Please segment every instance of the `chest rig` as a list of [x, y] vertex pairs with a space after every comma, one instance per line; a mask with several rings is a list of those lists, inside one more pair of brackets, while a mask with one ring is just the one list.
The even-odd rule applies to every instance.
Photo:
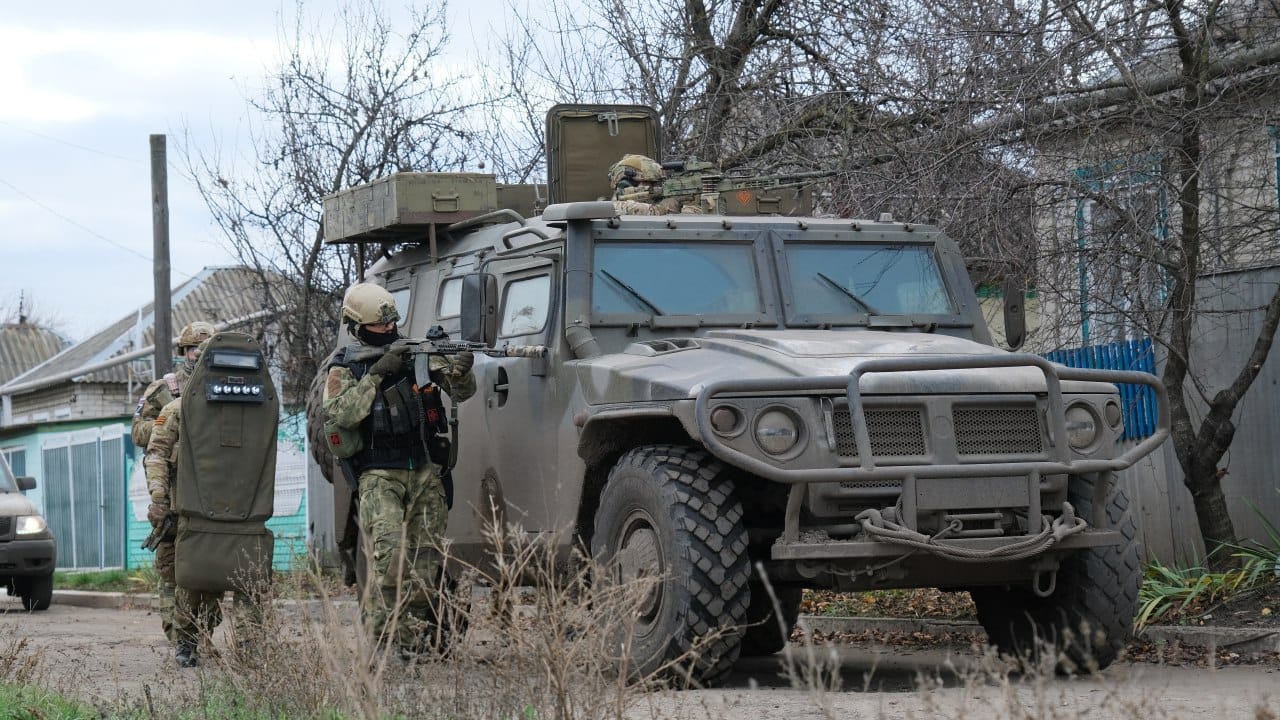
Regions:
[[[350, 460], [360, 470], [374, 468], [407, 469], [421, 467], [427, 459], [441, 465], [448, 460], [448, 422], [439, 387], [429, 381], [418, 384], [411, 363], [399, 372], [382, 379], [374, 395], [369, 415], [361, 424], [359, 430], [363, 447]], [[369, 347], [349, 346], [331, 365], [347, 367], [357, 382], [364, 377], [378, 356], [357, 358], [357, 353], [367, 356]]]

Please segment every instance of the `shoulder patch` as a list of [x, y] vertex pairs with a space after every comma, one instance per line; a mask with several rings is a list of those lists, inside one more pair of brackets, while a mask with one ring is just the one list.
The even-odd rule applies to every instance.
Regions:
[[154, 424], [156, 427], [163, 426], [167, 420], [167, 416], [162, 414], [154, 420]]
[[326, 385], [325, 392], [328, 397], [334, 397], [342, 391], [343, 382], [340, 374], [331, 370], [326, 379]]

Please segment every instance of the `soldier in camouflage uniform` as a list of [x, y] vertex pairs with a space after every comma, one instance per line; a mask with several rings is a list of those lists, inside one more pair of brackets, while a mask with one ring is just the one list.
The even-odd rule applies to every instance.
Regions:
[[[178, 472], [178, 454], [183, 425], [182, 402], [180, 397], [172, 400], [162, 408], [154, 422], [144, 461], [148, 487], [154, 505], [170, 508]], [[209, 636], [222, 621], [221, 601], [224, 594], [199, 591], [179, 586], [175, 585], [175, 603], [172, 620], [177, 663], [184, 668], [196, 665], [200, 637]], [[234, 593], [237, 621], [251, 625], [257, 619], [256, 602], [244, 593], [238, 591]], [[188, 355], [192, 368], [208, 342], [202, 342], [193, 355]], [[173, 578], [173, 563], [168, 571]]]
[[361, 606], [367, 632], [377, 648], [395, 644], [403, 656], [448, 650], [435, 644], [438, 637], [450, 629], [437, 627], [436, 618], [443, 614], [441, 563], [437, 551], [448, 517], [441, 465], [448, 461], [429, 449], [423, 439], [436, 438], [443, 427], [430, 419], [433, 414], [427, 404], [436, 385], [458, 403], [474, 395], [473, 355], [468, 351], [451, 356], [431, 355], [428, 359], [429, 378], [415, 379], [412, 365], [405, 362], [405, 345], [395, 345], [399, 316], [393, 297], [379, 285], [363, 283], [352, 286], [343, 299], [342, 316], [357, 344], [338, 353], [330, 363], [323, 395], [323, 410], [331, 423], [359, 433], [362, 449], [349, 459], [358, 475], [358, 520], [362, 541], [371, 555]]
[[678, 213], [697, 214], [701, 212], [695, 204], [683, 204], [679, 198], [662, 198], [662, 184], [666, 177], [666, 172], [658, 162], [643, 155], [627, 154], [609, 168], [610, 185], [613, 190], [613, 202], [615, 210], [619, 215], [662, 215]]
[[[145, 451], [151, 437], [154, 424], [164, 406], [179, 396], [198, 359], [198, 349], [201, 343], [214, 335], [217, 330], [209, 323], [195, 320], [181, 329], [176, 347], [177, 354], [180, 359], [174, 372], [149, 384], [138, 401], [132, 423], [131, 434], [134, 444]], [[154, 567], [161, 581], [160, 594], [160, 614], [164, 633], [169, 642], [176, 643], [178, 639], [174, 629], [175, 589], [174, 535], [170, 534], [160, 540], [155, 551]], [[153, 527], [158, 527], [170, 509], [170, 496], [168, 483], [162, 488], [154, 487], [148, 482], [151, 499], [147, 516]]]

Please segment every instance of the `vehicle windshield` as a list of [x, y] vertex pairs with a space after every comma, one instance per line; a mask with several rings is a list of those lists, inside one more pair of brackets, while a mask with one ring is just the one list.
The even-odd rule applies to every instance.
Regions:
[[0, 492], [19, 492], [18, 488], [15, 476], [14, 476], [6, 458], [0, 453]]
[[955, 309], [940, 272], [931, 246], [913, 245], [787, 243], [785, 253], [792, 305], [789, 311], [799, 317], [815, 316], [953, 314]]
[[637, 243], [597, 243], [595, 250], [593, 284], [593, 311], [598, 314], [703, 315], [754, 315], [761, 311], [759, 284], [751, 245], [744, 243]]

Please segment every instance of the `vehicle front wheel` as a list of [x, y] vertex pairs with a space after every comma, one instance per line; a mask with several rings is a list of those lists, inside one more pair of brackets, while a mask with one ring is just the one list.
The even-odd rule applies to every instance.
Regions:
[[753, 582], [749, 585], [751, 594], [746, 629], [742, 643], [741, 656], [763, 656], [775, 654], [785, 647], [797, 620], [802, 599], [803, 589], [799, 587], [785, 586], [773, 586], [775, 599], [770, 596], [764, 582]]
[[23, 607], [29, 611], [43, 611], [48, 609], [51, 603], [53, 587], [53, 572], [46, 575], [29, 578], [25, 584], [22, 594]]
[[610, 473], [594, 519], [592, 554], [616, 584], [634, 584], [642, 595], [633, 626], [612, 628], [625, 652], [616, 662], [632, 681], [654, 679], [707, 687], [723, 678], [738, 657], [749, 603], [747, 537], [742, 508], [731, 479], [723, 476], [721, 464], [704, 451], [681, 446], [659, 445], [635, 448], [618, 460]]
[[[1110, 488], [1106, 508], [1106, 528], [1118, 531], [1123, 541], [1118, 545], [1080, 550], [1065, 558], [1058, 569], [1055, 593], [1041, 598], [1026, 588], [975, 588], [970, 591], [978, 617], [994, 647], [1025, 662], [1035, 662], [1047, 648], [1058, 652], [1057, 670], [1064, 672], [1098, 671], [1112, 664], [1132, 634], [1142, 576], [1137, 529], [1127, 492], [1116, 483]], [[1093, 491], [1098, 479], [1096, 475], [1077, 475], [1070, 478], [1069, 499], [1078, 516], [1092, 522]]]

